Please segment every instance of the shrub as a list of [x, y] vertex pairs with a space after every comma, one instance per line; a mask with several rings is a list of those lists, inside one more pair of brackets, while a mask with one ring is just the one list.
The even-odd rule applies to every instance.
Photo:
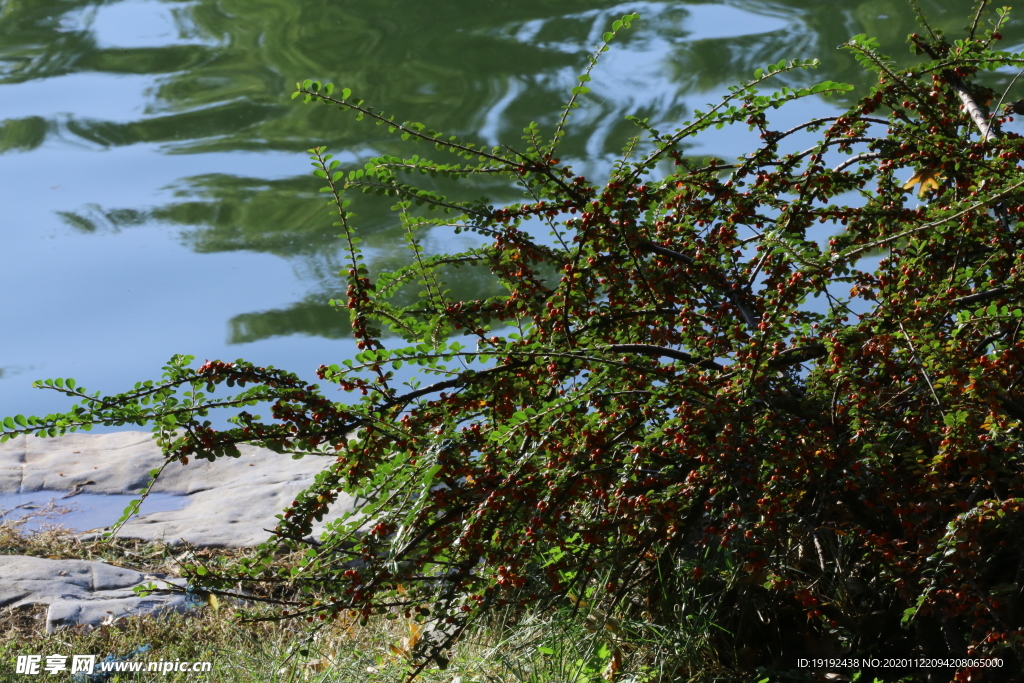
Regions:
[[[1022, 379], [1022, 137], [1000, 129], [1016, 107], [973, 79], [978, 72], [1024, 63], [1022, 56], [992, 49], [1008, 13], [982, 31], [980, 2], [964, 37], [951, 43], [929, 27], [909, 43], [925, 62], [897, 71], [871, 38], [856, 36], [843, 47], [878, 76], [875, 87], [847, 111], [780, 131], [768, 124], [771, 111], [799, 99], [851, 89], [832, 82], [762, 95], [763, 83], [815, 62], [784, 62], [769, 66], [671, 134], [632, 118], [639, 130], [603, 185], [580, 176], [557, 158], [560, 139], [607, 41], [637, 17], [626, 16], [609, 31], [549, 137], [535, 124], [525, 129], [525, 150], [480, 147], [376, 112], [346, 90], [306, 80], [294, 95], [372, 119], [409, 142], [436, 146], [443, 161], [383, 156], [347, 173], [322, 147], [310, 151], [349, 255], [347, 307], [361, 352], [342, 366], [320, 366], [320, 378], [358, 398], [342, 404], [282, 370], [213, 360], [193, 370], [190, 357], [173, 357], [162, 380], [105, 398], [56, 379], [42, 384], [83, 400], [66, 414], [4, 420], [3, 439], [21, 433], [54, 435], [97, 424], [152, 424], [169, 462], [234, 455], [242, 442], [291, 453], [328, 455], [322, 474], [282, 515], [260, 558], [193, 578], [212, 590], [241, 582], [288, 581], [307, 598], [280, 616], [325, 619], [344, 611], [403, 613], [435, 624], [411, 670], [437, 661], [474, 619], [498, 608], [572, 598], [656, 625], [677, 623], [681, 602], [705, 624], [721, 666], [738, 671], [794, 668], [796, 656], [836, 652], [857, 656], [944, 659], [959, 680], [1009, 680], [1023, 660], [1024, 485], [1021, 462]], [[389, 196], [406, 235], [411, 265], [371, 280], [344, 194], [353, 189]], [[457, 180], [505, 176], [523, 191], [525, 202], [502, 207], [452, 198], [412, 182], [426, 176]], [[685, 142], [704, 131], [735, 124], [759, 131], [762, 144], [739, 160], [699, 160], [683, 154]], [[444, 268], [486, 268], [507, 295], [456, 301], [444, 287]], [[422, 236], [439, 225], [477, 234], [481, 244], [458, 254], [427, 255]], [[366, 503], [314, 543], [306, 537], [342, 491]], [[241, 410], [230, 429], [214, 430], [204, 418], [213, 407], [243, 407], [272, 401], [270, 422]], [[880, 678], [945, 676], [951, 669], [858, 667]], [[303, 569], [279, 574], [272, 559], [280, 546], [307, 552]], [[412, 363], [433, 382], [398, 387], [393, 371]], [[971, 669], [963, 659], [1002, 657], [1003, 668]], [[227, 399], [203, 394], [234, 384], [252, 386]], [[817, 139], [803, 151], [785, 151], [798, 134]], [[411, 344], [385, 346], [384, 326]], [[904, 168], [915, 174], [905, 185], [896, 178]], [[807, 308], [808, 297], [820, 298], [822, 311]]]

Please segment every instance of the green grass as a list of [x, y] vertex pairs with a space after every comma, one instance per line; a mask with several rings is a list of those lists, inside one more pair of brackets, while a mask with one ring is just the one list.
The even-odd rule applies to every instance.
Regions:
[[[403, 680], [411, 646], [420, 635], [416, 623], [384, 614], [363, 625], [347, 615], [329, 623], [311, 638], [302, 623], [274, 621], [242, 622], [235, 605], [223, 603], [216, 608], [204, 604], [185, 614], [125, 618], [93, 628], [75, 627], [45, 634], [46, 605], [30, 605], [0, 610], [0, 680], [27, 681], [34, 677], [14, 674], [17, 655], [70, 655], [122, 656], [148, 644], [151, 648], [138, 661], [211, 661], [213, 670], [205, 674], [186, 672], [117, 674], [108, 680], [121, 682], [160, 681], [165, 683], [205, 681], [211, 683], [382, 683]], [[615, 681], [654, 680], [625, 674], [626, 660], [639, 661], [640, 647], [626, 647], [611, 631], [567, 609], [499, 616], [462, 639], [453, 652], [447, 670], [429, 669], [420, 676], [423, 683], [588, 683], [606, 680], [616, 669]], [[0, 553], [64, 559], [96, 560], [144, 572], [175, 575], [181, 550], [130, 539], [90, 543], [57, 526], [26, 534], [23, 521], [0, 523]], [[252, 550], [202, 549], [193, 552], [207, 563], [235, 557]], [[68, 680], [68, 674], [39, 674], [45, 680]], [[286, 565], [299, 558], [283, 557], [279, 560]]]
[[[0, 682], [24, 683], [37, 677], [14, 674], [17, 655], [70, 655], [122, 656], [148, 644], [151, 649], [135, 661], [212, 662], [211, 672], [123, 673], [112, 676], [109, 682], [216, 683], [398, 683], [404, 679], [412, 644], [421, 636], [418, 625], [397, 615], [380, 615], [363, 624], [346, 615], [325, 624], [313, 635], [295, 621], [242, 621], [237, 605], [225, 602], [215, 608], [204, 604], [185, 614], [125, 618], [93, 628], [76, 627], [45, 634], [46, 605], [0, 609]], [[618, 620], [580, 605], [497, 615], [465, 636], [450, 654], [450, 666], [425, 670], [419, 680], [425, 683], [656, 683], [696, 681], [742, 683], [764, 680], [764, 675], [739, 677], [719, 666], [716, 640], [707, 628], [711, 614], [680, 614], [679, 624], [657, 627], [644, 621]], [[0, 523], [0, 553], [102, 561], [143, 572], [175, 575], [182, 550], [131, 539], [118, 539], [111, 542], [87, 542], [57, 526], [26, 534], [23, 521]], [[249, 553], [252, 549], [193, 549], [196, 558], [212, 564]], [[807, 672], [791, 672], [770, 681], [820, 681]], [[39, 681], [69, 680], [69, 675], [40, 674]], [[298, 556], [278, 558], [285, 566], [298, 561]], [[693, 596], [675, 595], [693, 604]]]

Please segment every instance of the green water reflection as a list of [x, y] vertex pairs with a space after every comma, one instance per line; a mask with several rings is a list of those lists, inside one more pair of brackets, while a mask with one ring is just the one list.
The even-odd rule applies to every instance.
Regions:
[[[290, 305], [265, 310], [258, 300], [228, 320], [229, 343], [239, 344], [291, 333], [341, 339], [349, 335], [347, 318], [326, 303], [340, 294], [338, 241], [311, 176], [249, 172], [246, 160], [265, 152], [296, 154], [322, 143], [352, 165], [372, 154], [404, 152], [383, 129], [362, 124], [325, 107], [301, 107], [287, 99], [292, 83], [306, 77], [342, 84], [388, 112], [483, 143], [514, 142], [530, 120], [549, 126], [601, 33], [618, 15], [637, 10], [643, 18], [613, 49], [594, 77], [594, 94], [579, 111], [562, 154], [598, 173], [606, 168], [633, 128], [622, 120], [625, 113], [649, 117], [655, 126], [668, 128], [730, 84], [749, 76], [756, 68], [786, 58], [821, 58], [821, 69], [791, 76], [788, 85], [826, 79], [851, 82], [863, 90], [869, 82], [850, 55], [835, 48], [857, 32], [875, 34], [897, 60], [911, 59], [903, 40], [915, 23], [909, 6], [896, 0], [819, 0], [620, 3], [596, 0], [378, 0], [366, 4], [333, 0], [200, 0], [193, 2], [88, 2], [84, 0], [8, 0], [0, 5], [0, 81], [10, 99], [47, 97], [43, 113], [10, 116], [0, 123], [0, 154], [42, 155], [66, 147], [106, 150], [147, 144], [157, 156], [192, 155], [196, 171], [178, 178], [159, 202], [106, 197], [57, 214], [73, 232], [101, 234], [155, 225], [180, 231], [184, 244], [198, 254], [240, 251], [267, 253], [291, 262], [308, 290]], [[374, 270], [403, 264], [399, 228], [388, 217], [386, 202], [362, 201], [358, 208]], [[957, 33], [970, 2], [921, 2], [936, 26]], [[494, 287], [483, 274], [467, 268], [451, 273], [453, 291], [477, 294]], [[232, 172], [206, 172], [204, 158], [225, 153], [238, 156]], [[478, 186], [472, 192], [499, 200], [510, 195], [507, 186]], [[1020, 22], [1005, 32], [1008, 46], [1024, 42]], [[114, 99], [107, 115], [103, 101], [84, 107], [89, 97]], [[438, 235], [437, 250], [451, 246]]]

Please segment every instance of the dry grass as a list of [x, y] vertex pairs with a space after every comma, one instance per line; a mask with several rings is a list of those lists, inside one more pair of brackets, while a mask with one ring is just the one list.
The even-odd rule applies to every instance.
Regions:
[[[148, 644], [152, 649], [136, 658], [142, 661], [211, 661], [214, 668], [201, 679], [210, 683], [386, 683], [402, 681], [410, 650], [422, 633], [418, 624], [392, 615], [374, 618], [364, 625], [345, 615], [325, 624], [315, 633], [308, 632], [301, 623], [273, 621], [243, 622], [235, 605], [224, 603], [217, 609], [204, 606], [184, 614], [124, 618], [95, 628], [75, 627], [45, 634], [45, 605], [29, 605], [0, 611], [0, 682], [11, 673], [18, 654], [60, 655], [91, 654], [101, 660], [108, 655], [122, 656]], [[527, 619], [527, 628], [510, 629], [501, 618], [465, 638], [455, 650], [448, 670], [430, 669], [421, 676], [423, 683], [491, 683], [520, 680], [541, 683], [580, 683], [602, 679], [592, 667], [585, 672], [578, 662], [596, 652], [596, 640], [579, 623], [575, 626], [536, 615]], [[86, 541], [54, 523], [32, 532], [25, 531], [28, 518], [0, 523], [0, 554], [28, 555], [58, 559], [97, 560], [143, 572], [176, 575], [182, 550], [132, 539], [117, 539], [112, 542]], [[167, 673], [119, 673], [119, 681], [195, 682], [200, 673]], [[248, 549], [192, 549], [195, 558], [209, 562], [253, 552]], [[60, 510], [54, 507], [33, 512], [32, 519], [59, 520]], [[279, 558], [285, 564], [298, 558]]]
[[[60, 655], [86, 654], [121, 657], [147, 645], [151, 647], [135, 661], [210, 661], [210, 673], [120, 673], [117, 681], [176, 683], [396, 683], [403, 682], [413, 644], [423, 635], [418, 624], [394, 614], [375, 617], [363, 625], [346, 614], [320, 625], [315, 633], [296, 621], [246, 621], [238, 606], [224, 600], [218, 608], [200, 605], [188, 613], [125, 618], [93, 628], [75, 627], [45, 634], [46, 605], [30, 605], [0, 610], [0, 683], [27, 680], [12, 674], [17, 654]], [[427, 669], [418, 680], [424, 683], [656, 683], [733, 679], [721, 668], [702, 625], [686, 623], [669, 630], [607, 618], [580, 603], [578, 612], [571, 607], [494, 615], [463, 639], [450, 654], [451, 665], [445, 670]], [[20, 520], [0, 522], [0, 553], [63, 559], [96, 560], [142, 572], [179, 576], [179, 560], [200, 561], [209, 565], [254, 553], [253, 549], [185, 549], [132, 539], [90, 542], [59, 526], [60, 508], [43, 508]], [[37, 531], [25, 531], [30, 520], [51, 522]], [[276, 558], [284, 566], [298, 563], [299, 554]], [[245, 615], [261, 614], [250, 606]]]
[[[59, 517], [69, 511], [52, 503], [47, 506], [30, 512], [19, 519], [0, 521], [0, 554], [37, 556], [52, 559], [76, 559], [100, 561], [146, 573], [160, 573], [175, 574], [178, 569], [178, 562], [183, 553], [181, 549], [173, 549], [162, 543], [131, 539], [116, 538], [109, 542], [100, 540], [86, 540], [59, 524]], [[246, 549], [202, 549], [188, 551], [197, 557], [206, 560], [236, 557], [253, 551]], [[26, 531], [26, 527], [35, 522], [42, 524], [38, 530]]]

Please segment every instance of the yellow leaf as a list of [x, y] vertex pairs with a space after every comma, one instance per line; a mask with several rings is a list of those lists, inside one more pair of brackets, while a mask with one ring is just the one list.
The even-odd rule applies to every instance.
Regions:
[[583, 609], [587, 608], [589, 606], [586, 602], [581, 600], [573, 593], [569, 592], [566, 596], [571, 603], [575, 606], [577, 606]]
[[196, 597], [201, 600], [216, 611], [220, 609], [221, 603], [217, 596], [210, 592], [197, 590], [195, 593]]
[[389, 645], [390, 652], [398, 657], [405, 658], [409, 658], [423, 631], [423, 626], [412, 622], [408, 622], [409, 633], [408, 637], [402, 638], [400, 643], [396, 645], [395, 644]]
[[940, 186], [939, 181], [943, 179], [943, 175], [935, 170], [926, 168], [916, 172], [913, 177], [902, 186], [902, 190], [911, 190], [915, 185], [919, 185], [918, 196], [923, 196], [928, 189], [933, 189], [938, 190]]
[[602, 674], [602, 678], [607, 681], [613, 681], [621, 668], [622, 662], [622, 656], [618, 647], [614, 647], [611, 658], [608, 662]]
[[319, 673], [324, 671], [331, 667], [332, 662], [326, 658], [318, 658], [308, 661], [305, 666], [310, 670], [314, 672]]
[[409, 634], [408, 638], [404, 639], [404, 644], [408, 650], [412, 650], [419, 640], [423, 630], [423, 626], [414, 622], [409, 622]]

